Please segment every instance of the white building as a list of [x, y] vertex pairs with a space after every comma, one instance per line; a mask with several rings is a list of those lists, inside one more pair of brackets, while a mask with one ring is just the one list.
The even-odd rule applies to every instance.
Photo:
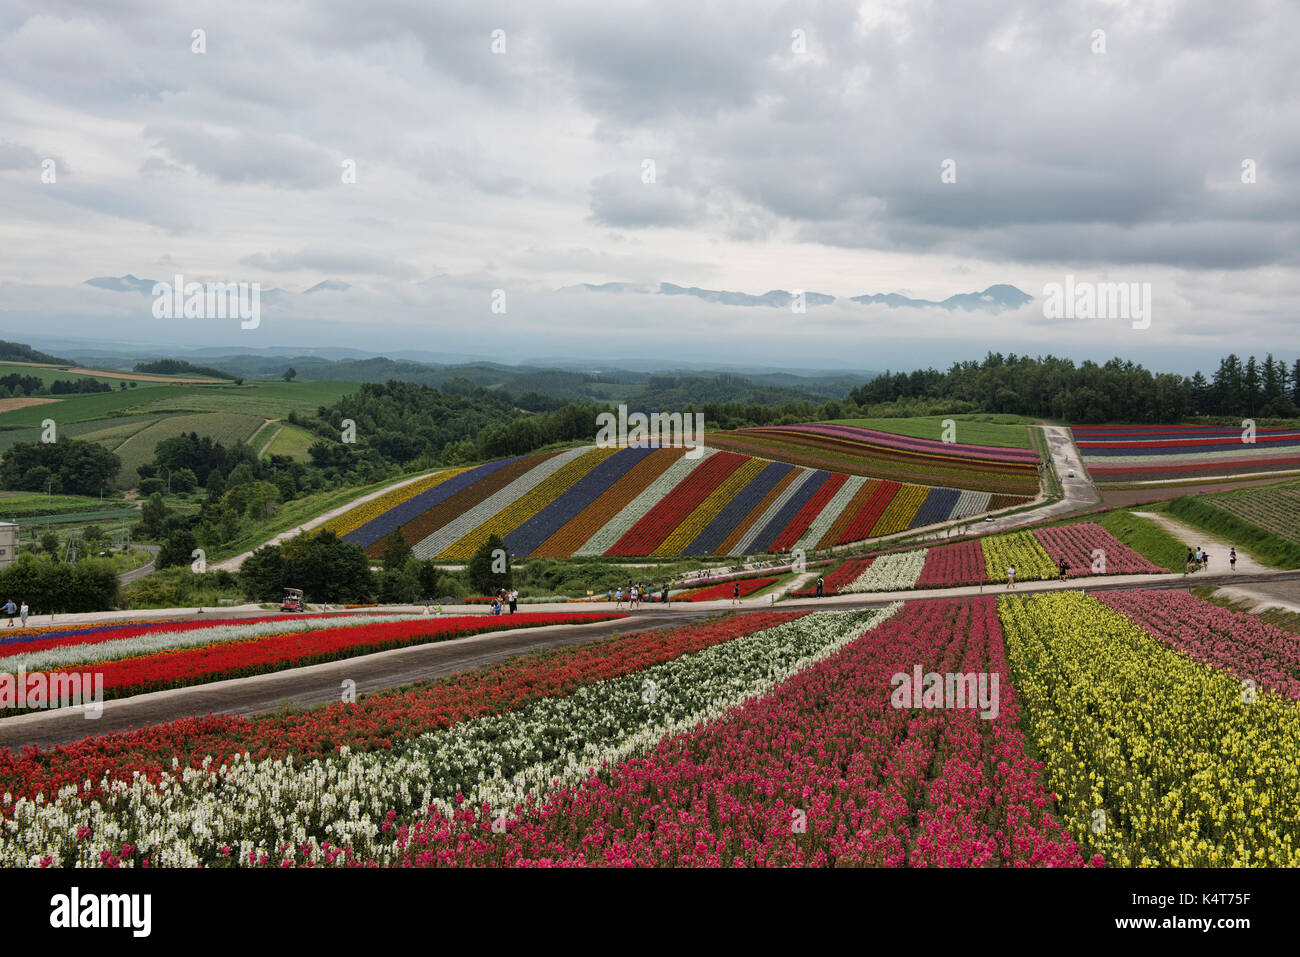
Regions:
[[17, 557], [19, 525], [12, 523], [0, 522], [0, 568], [4, 568]]

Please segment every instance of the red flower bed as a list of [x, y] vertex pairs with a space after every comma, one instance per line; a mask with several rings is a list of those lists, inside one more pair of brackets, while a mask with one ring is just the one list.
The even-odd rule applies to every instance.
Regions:
[[293, 621], [308, 618], [339, 617], [339, 615], [287, 614], [241, 618], [169, 619], [125, 625], [103, 624], [87, 624], [61, 629], [49, 637], [34, 635], [31, 641], [23, 641], [23, 634], [4, 636], [0, 643], [0, 657], [17, 654], [23, 654], [66, 645], [95, 644], [129, 638], [157, 631], [182, 632], [219, 626], [249, 625], [269, 621]]
[[[1033, 534], [1058, 567], [1064, 559], [1068, 564], [1068, 577], [1077, 577], [1095, 574], [1150, 574], [1168, 571], [1155, 565], [1122, 543], [1103, 527], [1094, 523], [1080, 523], [1056, 527], [1035, 529]], [[1104, 568], [1101, 563], [1104, 556]]]
[[94, 737], [44, 750], [30, 746], [20, 754], [0, 749], [0, 790], [17, 796], [51, 795], [64, 786], [91, 781], [90, 794], [100, 794], [100, 780], [130, 780], [135, 771], [154, 781], [177, 760], [181, 767], [199, 767], [209, 755], [214, 768], [245, 752], [255, 759], [294, 757], [300, 763], [330, 754], [345, 746], [355, 752], [389, 749], [397, 742], [473, 718], [515, 710], [542, 698], [566, 695], [583, 686], [629, 674], [726, 641], [796, 619], [804, 612], [768, 612], [733, 617], [671, 629], [612, 636], [597, 641], [516, 656], [498, 664], [402, 689], [367, 695], [353, 702], [249, 718], [231, 715], [212, 715]]
[[697, 589], [676, 596], [673, 600], [692, 602], [729, 599], [733, 597], [733, 589], [738, 587], [740, 597], [744, 597], [776, 582], [777, 578], [754, 578], [721, 583], [713, 586]]
[[986, 564], [980, 541], [966, 541], [929, 548], [921, 574], [916, 584], [917, 588], [957, 586], [979, 584], [988, 580]]
[[792, 548], [847, 480], [849, 476], [844, 473], [837, 472], [832, 474], [806, 503], [766, 549], [770, 553], [784, 552]]
[[156, 654], [80, 666], [74, 669], [56, 669], [101, 674], [106, 699], [281, 670], [407, 646], [443, 641], [489, 631], [560, 624], [576, 624], [612, 620], [623, 615], [594, 613], [570, 614], [515, 614], [507, 619], [489, 615], [462, 616], [439, 619], [426, 618], [297, 633], [271, 635], [242, 641], [225, 642], [190, 649], [162, 651]]
[[842, 544], [868, 538], [873, 528], [890, 502], [902, 487], [901, 483], [894, 481], [881, 481], [871, 496], [848, 525], [836, 544]]

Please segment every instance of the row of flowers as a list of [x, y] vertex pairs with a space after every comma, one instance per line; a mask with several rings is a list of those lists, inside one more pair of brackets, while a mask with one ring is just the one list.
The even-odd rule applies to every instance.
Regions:
[[1027, 732], [1047, 762], [1047, 784], [1061, 796], [1065, 818], [1076, 841], [1120, 866], [1294, 866], [1300, 863], [1300, 714], [1293, 700], [1262, 690], [1255, 694], [1242, 680], [1167, 648], [1124, 615], [1076, 591], [1027, 597], [1005, 596], [998, 604], [1017, 688], [1028, 714]]
[[357, 508], [369, 516], [365, 522], [340, 537], [367, 547], [381, 541], [398, 528], [403, 528], [437, 506], [499, 470], [515, 463], [518, 458], [486, 463], [480, 466], [441, 473], [441, 478], [425, 489], [383, 510], [377, 508], [377, 501], [363, 504]]
[[885, 554], [878, 557], [852, 582], [838, 589], [838, 594], [849, 594], [909, 590], [915, 586], [925, 564], [927, 549]]
[[1058, 577], [1058, 568], [1030, 529], [992, 536], [981, 541], [988, 582], [1008, 582], [1009, 570], [1014, 568], [1017, 581], [1042, 580]]
[[578, 688], [565, 697], [545, 698], [512, 712], [474, 719], [402, 743], [386, 753], [353, 754], [349, 749], [297, 766], [290, 761], [239, 761], [163, 776], [156, 784], [138, 780], [111, 784], [103, 800], [81, 801], [66, 791], [48, 805], [19, 799], [4, 822], [0, 862], [30, 864], [43, 856], [55, 865], [97, 863], [101, 852], [117, 853], [124, 844], [156, 864], [189, 866], [222, 862], [224, 853], [240, 865], [300, 856], [317, 863], [328, 859], [327, 843], [347, 848], [360, 857], [385, 863], [394, 853], [393, 821], [408, 821], [430, 805], [450, 812], [460, 795], [506, 807], [581, 779], [603, 762], [620, 760], [653, 746], [661, 737], [712, 719], [834, 651], [897, 608], [877, 612], [815, 616], [747, 635], [625, 676]]
[[727, 503], [733, 501], [741, 490], [748, 485], [768, 464], [759, 459], [743, 457], [740, 466], [715, 487], [683, 520], [678, 523], [651, 553], [655, 556], [671, 556], [683, 554], [686, 550], [712, 523]]
[[614, 454], [618, 450], [610, 448], [590, 448], [571, 458], [529, 491], [510, 502], [506, 507], [437, 554], [440, 559], [469, 558], [494, 534], [504, 537], [528, 520], [566, 491], [591, 470]]
[[1169, 590], [1160, 592], [1144, 591], [1120, 591], [1100, 593], [1097, 597], [1107, 606], [1119, 612], [1172, 648], [1206, 664], [1227, 671], [1241, 679], [1294, 700], [1300, 700], [1300, 647], [1296, 635], [1261, 620], [1255, 616], [1224, 609], [1184, 592]]
[[851, 516], [848, 510], [867, 484], [868, 480], [864, 476], [851, 475], [839, 488], [823, 510], [816, 515], [794, 544], [794, 548], [807, 552], [823, 546], [822, 541], [828, 538], [837, 524], [846, 525]]
[[725, 452], [719, 452], [710, 456], [656, 503], [603, 554], [610, 556], [633, 556], [654, 554], [657, 547], [683, 523], [693, 511], [707, 499], [714, 490], [749, 460], [743, 456]]
[[868, 498], [860, 503], [857, 512], [845, 528], [835, 545], [870, 538], [873, 529], [891, 500], [903, 486], [899, 483], [892, 481], [872, 481], [874, 485]]
[[1123, 544], [1106, 529], [1095, 523], [1077, 523], [1068, 525], [1035, 529], [1034, 536], [1058, 567], [1065, 562], [1069, 578], [1097, 574], [1151, 574], [1168, 571], [1155, 565]]
[[750, 461], [759, 463], [763, 466], [752, 479], [746, 484], [721, 508], [710, 522], [681, 552], [685, 555], [702, 555], [719, 553], [728, 539], [749, 530], [744, 524], [751, 514], [782, 480], [793, 471], [793, 467], [785, 463], [768, 462], [755, 458]]
[[[0, 654], [12, 653], [16, 646], [21, 646], [22, 650], [34, 650], [72, 643], [85, 643], [131, 637], [162, 628], [179, 631], [188, 628], [203, 628], [232, 623], [233, 619], [200, 619], [191, 615], [183, 618], [162, 618], [147, 620], [133, 619], [18, 629], [0, 639]], [[302, 616], [292, 615], [262, 616], [236, 620], [243, 624], [269, 620], [293, 620]]]
[[624, 616], [598, 613], [565, 614], [551, 613], [520, 613], [505, 619], [487, 614], [433, 619], [425, 616], [372, 622], [368, 624], [285, 632], [278, 631], [251, 638], [191, 648], [176, 648], [121, 660], [96, 662], [93, 671], [102, 678], [105, 699], [272, 672], [414, 645], [444, 641], [489, 631], [561, 624], [580, 624], [610, 620]]
[[812, 494], [805, 489], [809, 482], [817, 482], [819, 473], [813, 470], [799, 468], [791, 479], [771, 501], [734, 545], [732, 551], [747, 554], [763, 550], [757, 546], [760, 539], [773, 537], [777, 530], [772, 527], [776, 517], [798, 496]]
[[295, 758], [300, 761], [332, 754], [345, 746], [355, 752], [386, 751], [398, 742], [475, 717], [517, 709], [542, 698], [564, 695], [583, 685], [620, 676], [801, 617], [804, 612], [767, 612], [724, 618], [672, 629], [637, 632], [516, 656], [490, 666], [401, 689], [364, 695], [354, 702], [304, 709], [283, 710], [251, 719], [227, 714], [183, 719], [151, 727], [98, 736], [44, 750], [0, 751], [0, 793], [29, 797], [52, 795], [70, 786], [85, 799], [102, 796], [106, 781], [130, 781], [137, 775], [156, 783], [167, 770], [223, 765], [239, 754], [255, 760]]
[[687, 591], [673, 597], [675, 601], [697, 602], [730, 599], [734, 597], [745, 597], [761, 590], [775, 583], [779, 579], [773, 578], [748, 578]]
[[1227, 513], [1257, 528], [1292, 541], [1300, 541], [1300, 485], [1291, 485], [1275, 488], [1240, 490], [1232, 493], [1199, 498], [1205, 505]]
[[[775, 536], [760, 545], [763, 552], [776, 553], [790, 550], [805, 532], [816, 517], [829, 509], [829, 504], [848, 480], [848, 474], [833, 472], [825, 474], [823, 481], [810, 488], [808, 496], [795, 507], [787, 506], [788, 519], [781, 524]], [[779, 521], [785, 516], [777, 516]]]
[[1002, 685], [1000, 715], [985, 721], [972, 710], [917, 710], [892, 706], [892, 675], [922, 661], [927, 669], [1006, 673], [1006, 663], [992, 600], [912, 604], [869, 632], [715, 721], [664, 738], [646, 756], [603, 767], [572, 786], [508, 807], [470, 799], [452, 809], [438, 808], [425, 821], [398, 831], [399, 863], [416, 865], [809, 866], [1079, 866], [1082, 862], [1073, 842], [1054, 819], [1041, 780], [1041, 766], [1026, 756], [1013, 689]]
[[75, 638], [61, 639], [59, 645], [36, 648], [26, 647], [19, 653], [0, 657], [0, 673], [48, 671], [155, 654], [164, 651], [215, 645], [238, 641], [343, 627], [354, 627], [405, 620], [401, 615], [381, 614], [298, 617], [288, 620], [273, 618], [227, 621], [217, 620], [201, 623], [191, 627], [167, 625], [125, 638], [97, 636], [91, 641], [77, 642]]
[[324, 527], [341, 537], [355, 531], [374, 519], [385, 514], [448, 480], [466, 472], [468, 468], [455, 468], [434, 473], [391, 490], [355, 507], [326, 523]]
[[[445, 554], [445, 550], [527, 494], [561, 469], [590, 450], [577, 448], [550, 455], [527, 459], [532, 466], [500, 488], [460, 511], [452, 520], [423, 536], [412, 546], [412, 553], [418, 558], [452, 557]], [[472, 550], [465, 555], [455, 557], [468, 557]]]
[[772, 551], [774, 542], [780, 538], [791, 522], [797, 518], [809, 501], [816, 497], [819, 492], [834, 474], [823, 470], [817, 470], [808, 475], [792, 489], [790, 495], [783, 497], [783, 503], [763, 522], [755, 524], [756, 534], [747, 537], [746, 552], [759, 553]]
[[598, 526], [593, 522], [586, 526], [587, 530], [596, 529], [572, 552], [575, 556], [595, 556], [604, 554], [619, 541], [666, 496], [679, 484], [687, 479], [694, 470], [704, 465], [714, 454], [713, 450], [706, 448], [700, 458], [690, 459], [685, 456], [684, 450], [670, 461], [656, 477], [602, 525]]
[[922, 571], [916, 585], [921, 588], [934, 588], [964, 586], [983, 583], [987, 580], [986, 564], [980, 540], [953, 543], [929, 548]]

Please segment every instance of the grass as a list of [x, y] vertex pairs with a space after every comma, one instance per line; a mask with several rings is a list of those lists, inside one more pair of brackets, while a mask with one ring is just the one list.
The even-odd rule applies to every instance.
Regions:
[[22, 376], [38, 378], [47, 385], [57, 380], [93, 379], [107, 383], [117, 390], [119, 382], [137, 381], [137, 389], [151, 386], [156, 387], [167, 383], [154, 382], [130, 379], [130, 373], [116, 373], [112, 375], [95, 375], [92, 369], [82, 372], [72, 372], [67, 370], [84, 367], [72, 366], [40, 365], [8, 362], [0, 362], [0, 377], [15, 374]]
[[321, 440], [318, 436], [298, 426], [279, 423], [274, 423], [267, 426], [262, 435], [258, 436], [256, 441], [260, 446], [258, 453], [262, 458], [272, 455], [288, 456], [297, 460], [306, 460], [310, 457], [308, 451], [310, 446]]
[[241, 385], [200, 386], [190, 387], [184, 394], [159, 396], [157, 401], [143, 407], [147, 411], [227, 412], [276, 419], [285, 418], [290, 411], [313, 415], [320, 406], [332, 404], [345, 395], [357, 391], [358, 383], [341, 381], [304, 382], [256, 381]]
[[208, 436], [228, 447], [243, 442], [264, 422], [261, 418], [235, 413], [210, 412], [190, 415], [169, 416], [132, 435], [115, 450], [123, 462], [115, 483], [122, 488], [132, 488], [138, 483], [137, 467], [153, 461], [157, 444], [165, 439], [192, 432]]
[[942, 441], [945, 419], [954, 419], [956, 441], [960, 444], [981, 445], [1005, 448], [1031, 449], [1028, 425], [1035, 421], [1022, 415], [969, 413], [960, 414], [898, 418], [860, 418], [831, 420], [825, 423], [871, 429], [897, 435]]
[[1172, 571], [1179, 571], [1185, 567], [1187, 546], [1168, 531], [1150, 520], [1134, 515], [1126, 510], [1117, 510], [1087, 517], [1086, 521], [1092, 521], [1110, 531], [1116, 538], [1153, 563]]
[[[149, 387], [61, 397], [60, 401], [16, 410], [0, 414], [0, 429], [23, 428], [38, 428], [44, 419], [52, 417], [61, 429], [70, 424], [118, 416], [136, 409], [151, 409], [155, 411], [166, 411], [166, 401], [190, 391], [205, 387], [155, 384]], [[160, 410], [155, 408], [160, 403], [164, 403], [164, 408]]]
[[1263, 564], [1274, 568], [1285, 569], [1300, 568], [1300, 542], [1292, 541], [1248, 523], [1237, 517], [1213, 507], [1214, 495], [1202, 496], [1183, 496], [1165, 504], [1165, 511], [1180, 521], [1231, 542], [1236, 549], [1245, 551]]
[[116, 504], [111, 497], [107, 503], [96, 496], [64, 495], [50, 495], [37, 491], [22, 491], [9, 493], [0, 493], [0, 522], [36, 516], [44, 516], [103, 511], [106, 505], [111, 507]]

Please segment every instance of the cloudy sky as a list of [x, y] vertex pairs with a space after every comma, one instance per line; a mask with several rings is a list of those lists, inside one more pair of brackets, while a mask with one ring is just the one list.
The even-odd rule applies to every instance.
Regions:
[[[992, 349], [1101, 359], [1116, 355], [1183, 372], [1229, 351], [1295, 355], [1300, 281], [1300, 99], [1294, 38], [1300, 35], [1300, 7], [1285, 0], [1162, 2], [728, 2], [302, 2], [298, 3], [6, 0], [0, 25], [0, 337], [61, 336], [150, 343], [155, 347], [323, 345], [470, 353], [511, 361], [562, 355], [881, 369], [945, 363]], [[255, 282], [275, 290], [255, 330], [221, 319], [157, 320], [148, 294], [86, 287], [86, 278], [129, 275], [160, 280]], [[1046, 319], [1043, 288], [1069, 274], [1079, 282], [1151, 283], [1150, 328], [1122, 319]], [[751, 293], [800, 288], [841, 298], [798, 315], [788, 308], [727, 306], [677, 296], [567, 292], [562, 287], [612, 281], [656, 285], [661, 281]], [[891, 291], [932, 300], [1010, 282], [1036, 298], [1020, 310], [991, 313], [861, 306], [846, 297]], [[351, 288], [302, 293], [326, 279]]]

